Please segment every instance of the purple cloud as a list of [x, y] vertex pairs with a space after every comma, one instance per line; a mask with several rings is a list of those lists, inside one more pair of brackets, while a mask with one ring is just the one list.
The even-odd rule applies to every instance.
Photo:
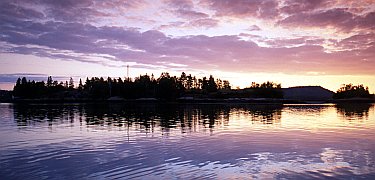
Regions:
[[325, 8], [330, 5], [332, 5], [332, 1], [330, 0], [286, 0], [283, 2], [283, 6], [280, 9], [281, 12], [287, 14], [298, 14], [304, 12], [310, 12], [314, 10], [319, 9]]
[[211, 9], [215, 11], [217, 16], [228, 16], [241, 18], [248, 17], [255, 17], [269, 19], [273, 19], [279, 16], [279, 11], [278, 6], [279, 2], [274, 0], [254, 0], [250, 1], [244, 0], [205, 0], [201, 2]]
[[185, 9], [179, 9], [175, 11], [176, 13], [180, 17], [182, 17], [186, 19], [199, 19], [206, 18], [210, 17], [208, 15], [204, 13], [191, 10]]
[[[341, 66], [346, 66], [357, 59], [361, 62], [361, 58], [373, 58], [360, 53], [344, 52], [326, 54], [322, 46], [310, 45], [303, 39], [294, 39], [277, 42], [281, 46], [275, 47], [260, 47], [254, 42], [241, 40], [239, 36], [218, 36], [210, 37], [202, 35], [198, 36], [170, 37], [161, 32], [155, 30], [143, 32], [133, 29], [106, 26], [98, 27], [86, 24], [74, 23], [56, 23], [50, 22], [43, 24], [40, 23], [22, 22], [14, 20], [15, 26], [0, 25], [1, 35], [0, 40], [15, 45], [8, 52], [13, 52], [60, 58], [77, 60], [87, 62], [88, 60], [84, 57], [94, 54], [108, 55], [113, 57], [112, 61], [135, 61], [142, 64], [159, 65], [155, 62], [162, 62], [166, 61], [170, 63], [190, 65], [189, 66], [197, 69], [220, 69], [230, 71], [244, 70], [253, 72], [262, 71], [262, 72], [273, 71], [291, 73], [296, 73], [295, 69], [289, 68], [295, 66], [302, 71], [329, 71], [333, 72], [333, 69]], [[355, 66], [352, 66], [351, 73], [359, 73], [359, 71], [373, 74], [373, 70], [359, 64]], [[298, 47], [289, 48], [283, 47], [289, 43], [302, 43], [306, 42]], [[29, 47], [31, 44], [38, 47]], [[375, 63], [370, 61], [365, 63]], [[72, 52], [67, 54], [65, 51]], [[214, 68], [210, 65], [215, 65]]]
[[[47, 16], [34, 8], [19, 7], [18, 11], [13, 12], [19, 6], [9, 1], [2, 1], [0, 17], [1, 22], [0, 27], [0, 41], [7, 46], [2, 47], [2, 52], [22, 54], [32, 54], [37, 56], [79, 61], [100, 63], [108, 65], [119, 63], [119, 67], [126, 62], [137, 62], [139, 66], [154, 67], [176, 68], [176, 63], [181, 67], [196, 69], [217, 70], [240, 72], [270, 72], [301, 73], [309, 71], [337, 73], [374, 74], [373, 66], [375, 65], [374, 37], [373, 33], [364, 33], [339, 41], [330, 42], [340, 51], [327, 52], [323, 45], [327, 40], [316, 37], [302, 37], [271, 39], [258, 38], [257, 40], [266, 43], [268, 47], [263, 47], [250, 40], [243, 40], [243, 36], [253, 36], [244, 34], [212, 36], [206, 35], [183, 35], [176, 37], [171, 36], [162, 31], [152, 30], [143, 31], [137, 28], [90, 24], [86, 22], [104, 14], [96, 14], [98, 2], [86, 0], [76, 4], [71, 1], [52, 3], [41, 1], [32, 2], [45, 5], [48, 9], [75, 10], [70, 12], [47, 12]], [[298, 14], [284, 9], [290, 16], [280, 21], [280, 25], [288, 27], [337, 27], [347, 31], [353, 28], [366, 28], [370, 31], [374, 24], [373, 12], [362, 15], [356, 15], [343, 8], [338, 8], [327, 10], [320, 10], [321, 7], [327, 7], [323, 2], [302, 1], [309, 5], [298, 7], [304, 11]], [[219, 0], [215, 1], [208, 0], [204, 2], [215, 12], [216, 16], [255, 17], [262, 19], [272, 20], [280, 15], [279, 2], [271, 1], [242, 1], [238, 0], [230, 1]], [[171, 25], [179, 27], [218, 27], [218, 19], [209, 17], [208, 13], [197, 12], [192, 1], [171, 1], [172, 11], [179, 11], [178, 17], [190, 20], [184, 21], [174, 21]], [[112, 1], [112, 3], [101, 3], [105, 6], [113, 6], [122, 1]], [[141, 4], [134, 6], [125, 3], [121, 6], [128, 8], [138, 8]], [[93, 11], [86, 11], [81, 14], [73, 14], [87, 7]], [[70, 17], [79, 15], [78, 19], [63, 20]], [[253, 31], [261, 28], [252, 25]], [[95, 62], [97, 58], [105, 60], [99, 62]], [[63, 19], [57, 19], [58, 14]], [[13, 10], [7, 12], [6, 8]]]
[[348, 32], [356, 28], [362, 29], [366, 29], [370, 30], [375, 28], [375, 12], [371, 12], [367, 14], [363, 15], [357, 15], [349, 12], [347, 8], [336, 8], [322, 11], [305, 13], [301, 13], [290, 16], [278, 22], [278, 24], [283, 26], [300, 27], [317, 27], [322, 28], [331, 27], [341, 31]]
[[192, 9], [194, 8], [194, 4], [193, 4], [192, 0], [164, 0], [164, 4], [165, 3], [174, 8], [181, 9]]
[[91, 0], [82, 0], [78, 1], [74, 0], [66, 0], [62, 1], [56, 0], [37, 0], [33, 1], [23, 0], [19, 0], [15, 2], [10, 0], [3, 0], [0, 4], [2, 15], [32, 20], [38, 19], [42, 19], [42, 18], [51, 20], [69, 22], [84, 22], [86, 23], [95, 21], [99, 17], [108, 17], [112, 15], [111, 11], [115, 10], [122, 11], [126, 9], [132, 9], [142, 7], [147, 2], [143, 1], [136, 1], [132, 2], [116, 0], [109, 1]]
[[187, 21], [188, 22], [180, 23], [173, 22], [167, 25], [162, 25], [161, 28], [176, 28], [195, 27], [212, 28], [217, 26], [218, 24], [218, 20], [212, 18], [206, 13], [200, 12], [195, 10], [194, 7], [194, 3], [190, 0], [165, 0], [164, 2], [168, 3], [168, 8], [172, 8], [172, 10], [169, 10], [170, 12], [178, 17], [183, 19]]
[[252, 25], [246, 30], [251, 31], [261, 31], [262, 30], [259, 26], [255, 25]]
[[364, 49], [370, 46], [373, 46], [375, 42], [375, 33], [369, 33], [367, 34], [362, 34], [354, 35], [350, 37], [344, 39], [336, 43], [336, 46], [345, 49]]

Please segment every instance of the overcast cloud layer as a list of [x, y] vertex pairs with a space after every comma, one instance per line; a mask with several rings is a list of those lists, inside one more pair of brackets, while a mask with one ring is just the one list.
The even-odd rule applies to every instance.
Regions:
[[161, 68], [175, 70], [195, 70], [237, 72], [273, 72], [289, 74], [298, 74], [375, 75], [375, 3], [371, 0], [222, 0], [203, 0], [199, 1], [181, 0], [142, 1], [58, 0], [1, 0], [0, 5], [0, 54], [23, 54], [62, 60], [96, 63], [106, 66], [115, 66], [122, 67], [130, 64], [135, 67], [154, 69]]

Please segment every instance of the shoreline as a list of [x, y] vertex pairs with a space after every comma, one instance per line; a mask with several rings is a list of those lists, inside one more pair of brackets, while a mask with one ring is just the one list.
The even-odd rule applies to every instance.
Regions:
[[16, 103], [14, 104], [25, 103], [27, 104], [32, 103], [40, 104], [65, 103], [142, 103], [159, 103], [182, 104], [208, 104], [206, 103], [219, 104], [227, 103], [230, 104], [331, 104], [354, 103], [375, 103], [375, 99], [367, 98], [340, 99], [318, 100], [304, 100], [282, 99], [278, 99], [256, 98], [240, 98], [218, 99], [209, 98], [203, 99], [186, 99], [166, 100], [151, 98], [143, 98], [139, 99], [17, 99], [9, 101], [0, 102], [1, 103]]

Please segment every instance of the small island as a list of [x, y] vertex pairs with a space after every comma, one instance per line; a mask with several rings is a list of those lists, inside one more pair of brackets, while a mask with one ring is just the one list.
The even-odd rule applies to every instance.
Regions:
[[216, 79], [212, 76], [200, 78], [182, 72], [181, 76], [171, 76], [168, 72], [164, 72], [157, 78], [153, 75], [140, 75], [134, 79], [128, 78], [110, 78], [97, 77], [87, 78], [84, 83], [80, 78], [77, 86], [72, 77], [66, 82], [53, 80], [53, 77], [49, 76], [46, 82], [40, 81], [29, 80], [25, 77], [19, 77], [15, 84], [13, 91], [1, 91], [1, 102], [108, 102], [187, 102], [191, 103], [208, 102], [259, 103], [330, 103], [353, 102], [364, 102], [368, 103], [375, 102], [374, 95], [369, 93], [369, 89], [363, 85], [344, 84], [341, 88], [334, 92], [319, 86], [302, 86], [286, 88], [282, 88], [280, 84], [270, 81], [259, 83], [252, 82], [249, 87], [242, 89], [238, 88], [232, 89], [230, 82], [226, 80]]

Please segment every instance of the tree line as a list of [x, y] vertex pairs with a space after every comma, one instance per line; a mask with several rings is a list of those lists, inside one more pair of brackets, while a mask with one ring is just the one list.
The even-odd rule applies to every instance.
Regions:
[[[171, 76], [168, 72], [164, 72], [156, 79], [153, 74], [149, 75], [140, 75], [134, 79], [128, 78], [109, 78], [98, 77], [86, 78], [84, 83], [80, 78], [77, 86], [72, 78], [67, 81], [55, 81], [50, 75], [46, 82], [42, 81], [27, 80], [26, 77], [18, 78], [13, 90], [13, 96], [26, 99], [47, 98], [59, 98], [61, 99], [69, 97], [76, 98], [101, 99], [107, 99], [111, 97], [120, 97], [125, 99], [154, 98], [172, 100], [180, 97], [215, 98], [283, 98], [283, 93], [280, 84], [269, 81], [259, 84], [254, 82], [248, 87], [244, 89], [231, 89], [230, 82], [226, 80], [216, 79], [211, 75], [209, 77], [197, 78], [191, 74], [187, 75], [184, 71], [179, 77]], [[333, 96], [334, 99], [341, 99], [358, 97], [365, 98], [370, 98], [374, 96], [369, 93], [369, 89], [363, 85], [344, 84]]]
[[356, 97], [365, 98], [371, 98], [373, 95], [369, 93], [369, 89], [366, 85], [366, 87], [362, 84], [358, 85], [348, 84], [343, 84], [337, 91], [333, 96], [334, 99], [354, 98]]
[[153, 74], [149, 75], [140, 75], [134, 79], [128, 78], [109, 78], [98, 77], [86, 78], [84, 83], [80, 78], [77, 87], [71, 77], [68, 81], [55, 81], [50, 75], [46, 82], [42, 81], [27, 80], [26, 77], [18, 78], [12, 94], [16, 97], [25, 99], [42, 98], [64, 98], [69, 97], [78, 98], [101, 99], [107, 99], [111, 97], [120, 97], [125, 99], [154, 98], [172, 100], [180, 97], [215, 98], [242, 97], [255, 97], [282, 98], [281, 84], [277, 84], [269, 81], [261, 84], [253, 83], [247, 88], [246, 92], [238, 90], [232, 90], [229, 81], [214, 78], [213, 76], [198, 78], [189, 74], [188, 76], [184, 71], [179, 77], [171, 76], [168, 72], [164, 72], [156, 79]]
[[105, 99], [111, 97], [116, 96], [128, 99], [147, 98], [174, 99], [189, 94], [201, 94], [205, 95], [217, 92], [224, 89], [231, 89], [230, 83], [226, 80], [216, 79], [211, 75], [208, 77], [199, 78], [183, 72], [180, 77], [172, 76], [168, 72], [164, 72], [156, 79], [153, 74], [149, 75], [141, 75], [133, 79], [129, 78], [114, 78], [92, 77], [91, 79], [87, 78], [84, 84], [80, 78], [77, 88], [72, 78], [68, 81], [62, 82], [55, 81], [51, 76], [48, 77], [46, 82], [42, 81], [27, 80], [26, 77], [18, 78], [15, 87], [14, 85], [13, 95], [20, 98], [33, 98], [75, 96], [99, 99]]
[[260, 84], [253, 82], [252, 82], [251, 86], [247, 88], [252, 90], [250, 98], [251, 97], [257, 97], [276, 98], [283, 98], [283, 93], [281, 89], [281, 84], [279, 84], [269, 81], [268, 81], [261, 84]]

